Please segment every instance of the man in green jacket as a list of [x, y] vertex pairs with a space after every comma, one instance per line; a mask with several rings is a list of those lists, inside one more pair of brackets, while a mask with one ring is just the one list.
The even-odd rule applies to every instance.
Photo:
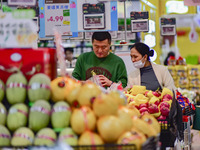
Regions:
[[127, 87], [127, 73], [125, 65], [122, 59], [114, 54], [110, 52], [111, 40], [111, 36], [109, 32], [94, 32], [92, 36], [92, 39], [93, 51], [84, 53], [79, 56], [77, 60], [76, 65], [72, 74], [72, 76], [78, 80], [85, 81], [89, 79], [93, 76], [93, 72], [94, 73], [99, 76], [98, 77], [102, 86], [107, 88], [111, 86], [114, 82], [116, 83], [121, 82], [123, 87]]

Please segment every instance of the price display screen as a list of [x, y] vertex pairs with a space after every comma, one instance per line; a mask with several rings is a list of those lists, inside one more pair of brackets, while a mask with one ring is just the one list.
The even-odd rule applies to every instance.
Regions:
[[104, 3], [90, 4], [86, 3], [84, 4], [83, 5], [83, 28], [86, 29], [104, 29], [105, 27], [105, 7]]
[[132, 12], [130, 13], [131, 21], [131, 32], [148, 32], [149, 30], [149, 22], [148, 20], [149, 16], [148, 12]]
[[161, 29], [161, 35], [176, 35], [176, 19], [174, 18], [162, 18], [160, 19]]

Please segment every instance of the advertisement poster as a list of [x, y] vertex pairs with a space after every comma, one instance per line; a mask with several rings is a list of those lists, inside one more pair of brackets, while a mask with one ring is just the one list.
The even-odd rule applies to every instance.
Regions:
[[104, 2], [97, 0], [86, 0], [88, 1], [82, 0], [71, 0], [69, 1], [70, 5], [70, 11], [71, 31], [74, 32], [79, 32], [96, 31], [100, 31], [98, 30], [105, 31], [117, 31], [118, 29], [117, 1], [102, 1]]
[[69, 1], [65, 0], [39, 0], [40, 14], [39, 13], [40, 21], [40, 30], [39, 34], [40, 38], [49, 37], [55, 36], [54, 35], [54, 30], [56, 30], [63, 36], [70, 36], [74, 37], [78, 36], [78, 33], [72, 33], [70, 29], [70, 10]]
[[17, 6], [35, 6], [36, 4], [36, 0], [8, 0], [8, 5]]

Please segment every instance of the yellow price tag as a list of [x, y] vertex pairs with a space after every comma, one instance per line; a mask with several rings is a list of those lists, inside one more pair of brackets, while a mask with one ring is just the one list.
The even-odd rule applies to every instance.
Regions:
[[63, 21], [63, 24], [68, 25], [70, 25], [70, 21]]

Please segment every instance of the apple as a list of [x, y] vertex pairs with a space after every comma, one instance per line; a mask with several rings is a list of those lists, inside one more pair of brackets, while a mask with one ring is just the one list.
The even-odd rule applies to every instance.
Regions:
[[147, 95], [149, 91], [146, 91], [144, 95], [147, 96]]
[[147, 108], [148, 107], [148, 103], [143, 103], [145, 104], [140, 104], [139, 107], [140, 110], [142, 107], [146, 107]]
[[157, 97], [160, 97], [162, 95], [160, 93], [156, 91], [152, 91], [152, 94]]
[[162, 102], [164, 98], [165, 99], [172, 100], [172, 96], [168, 94], [167, 94], [163, 96], [162, 100]]
[[146, 112], [150, 113], [149, 112], [149, 111], [147, 107], [141, 107], [143, 108], [139, 109], [140, 113], [143, 114]]
[[160, 103], [160, 101], [156, 101], [154, 104], [158, 106]]
[[155, 104], [150, 104], [148, 108], [150, 114], [157, 113], [159, 112], [158, 106]]
[[157, 120], [165, 120], [166, 118], [166, 116], [162, 116], [162, 115], [158, 117]]
[[166, 116], [168, 116], [170, 111], [169, 108], [168, 108], [164, 106], [160, 108], [161, 115]]
[[170, 108], [170, 104], [168, 102], [164, 101], [160, 103], [160, 110], [163, 106], [169, 108]]

